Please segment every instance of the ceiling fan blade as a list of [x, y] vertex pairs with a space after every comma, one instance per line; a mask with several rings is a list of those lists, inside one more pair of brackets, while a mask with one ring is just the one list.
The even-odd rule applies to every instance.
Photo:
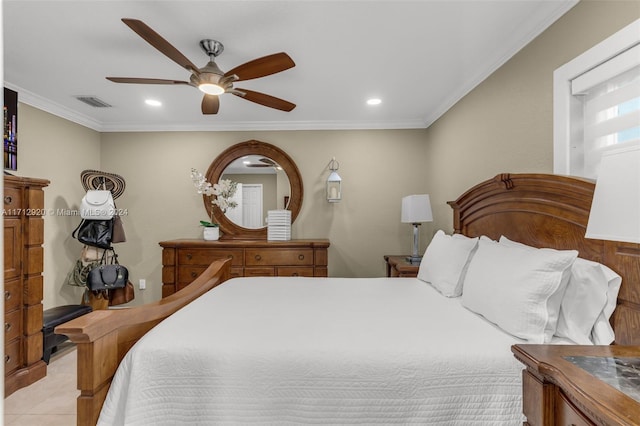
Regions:
[[166, 79], [144, 78], [134, 78], [112, 77], [106, 77], [106, 79], [116, 83], [121, 83], [144, 84], [156, 84], [179, 85], [190, 85], [191, 83], [184, 81], [172, 80]]
[[203, 114], [217, 114], [219, 110], [219, 97], [216, 95], [211, 95], [205, 94], [202, 101], [201, 108]]
[[286, 70], [295, 66], [295, 64], [291, 58], [284, 52], [280, 52], [253, 60], [238, 66], [225, 73], [225, 77], [235, 75], [239, 78], [235, 81], [243, 81], [262, 77], [277, 73]]
[[181, 66], [194, 73], [198, 73], [198, 67], [195, 65], [172, 45], [166, 40], [143, 22], [136, 19], [123, 18], [122, 21], [141, 37], [166, 56]]
[[237, 96], [241, 97], [245, 99], [264, 106], [289, 112], [294, 109], [296, 105], [285, 100], [274, 97], [266, 94], [245, 89], [236, 88], [232, 93]]

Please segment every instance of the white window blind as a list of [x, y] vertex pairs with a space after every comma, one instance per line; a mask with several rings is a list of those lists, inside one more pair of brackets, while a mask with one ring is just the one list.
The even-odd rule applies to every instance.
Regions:
[[598, 168], [603, 150], [613, 145], [640, 140], [640, 44], [635, 46], [623, 52], [594, 68], [571, 80], [571, 94], [582, 102], [582, 112], [581, 123], [574, 123], [582, 128], [582, 149], [583, 176], [596, 178], [598, 174]]

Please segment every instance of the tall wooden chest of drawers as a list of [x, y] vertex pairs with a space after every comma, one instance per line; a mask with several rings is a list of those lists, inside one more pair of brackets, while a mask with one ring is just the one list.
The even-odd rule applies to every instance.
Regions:
[[50, 182], [46, 180], [5, 175], [4, 180], [4, 201], [3, 208], [4, 230], [4, 307], [5, 313], [4, 333], [4, 345], [5, 396], [46, 376], [46, 363], [42, 361], [43, 349], [42, 323], [43, 319], [43, 275], [44, 254], [42, 245], [44, 241], [44, 189]]
[[172, 294], [189, 284], [215, 259], [232, 258], [231, 272], [232, 276], [294, 276], [327, 277], [328, 259], [327, 250], [330, 244], [327, 239], [277, 241], [255, 240], [227, 240], [209, 241], [193, 239], [181, 239], [159, 242], [163, 248], [162, 259], [162, 279], [163, 283], [162, 298]]

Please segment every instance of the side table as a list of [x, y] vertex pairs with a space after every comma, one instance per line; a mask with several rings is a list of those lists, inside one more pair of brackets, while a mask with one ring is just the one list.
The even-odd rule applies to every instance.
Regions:
[[528, 426], [562, 426], [566, 425], [585, 426], [637, 426], [640, 418], [640, 373], [640, 347], [618, 345], [602, 346], [546, 345], [519, 344], [512, 346], [512, 351], [517, 359], [524, 364], [523, 379], [523, 413], [526, 417]]
[[407, 259], [408, 255], [385, 255], [384, 257], [386, 264], [386, 271], [387, 277], [417, 277], [418, 272], [420, 264], [411, 264]]

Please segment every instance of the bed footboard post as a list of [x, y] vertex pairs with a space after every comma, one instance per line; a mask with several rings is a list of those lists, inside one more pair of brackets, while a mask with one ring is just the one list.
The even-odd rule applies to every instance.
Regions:
[[77, 371], [77, 386], [80, 391], [77, 402], [77, 426], [92, 426], [96, 424], [112, 378], [118, 365], [117, 347], [117, 332], [113, 332], [91, 342], [77, 342], [77, 354], [78, 358]]

